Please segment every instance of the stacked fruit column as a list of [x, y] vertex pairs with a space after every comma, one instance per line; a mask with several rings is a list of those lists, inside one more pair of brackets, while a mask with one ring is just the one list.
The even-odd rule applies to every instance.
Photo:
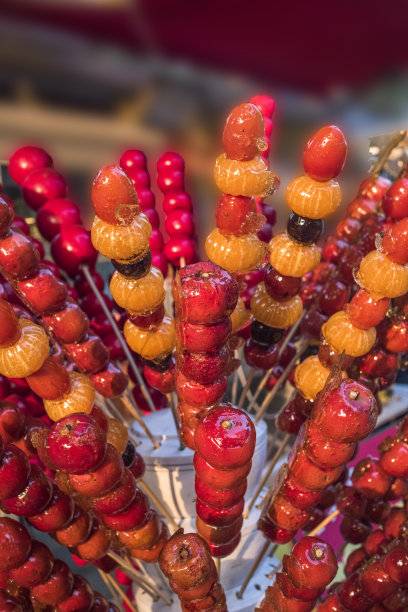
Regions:
[[226, 389], [230, 352], [227, 346], [227, 341], [231, 331], [231, 321], [230, 316], [236, 306], [238, 295], [238, 285], [229, 273], [210, 262], [190, 264], [177, 272], [174, 284], [174, 296], [177, 340], [176, 361], [176, 389], [179, 397], [178, 410], [181, 423], [181, 433], [184, 443], [194, 451], [194, 434], [198, 421], [209, 408], [220, 400]]

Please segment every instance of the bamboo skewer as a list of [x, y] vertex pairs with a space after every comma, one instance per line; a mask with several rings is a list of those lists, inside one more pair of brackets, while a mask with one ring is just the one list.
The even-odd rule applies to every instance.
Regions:
[[[281, 345], [279, 349], [278, 356], [278, 361], [281, 356], [294, 335], [306, 313], [306, 310], [303, 310], [302, 314], [296, 322], [291, 328]], [[252, 399], [246, 409], [247, 413], [251, 410], [259, 395], [265, 386], [268, 380], [272, 373], [275, 366], [272, 366], [264, 375]]]
[[152, 442], [155, 448], [158, 449], [160, 445], [142, 418], [134, 407], [130, 401], [126, 396], [122, 396], [120, 399], [123, 403], [146, 434]]
[[139, 446], [140, 442], [136, 440], [126, 420], [120, 412], [116, 407], [114, 403], [108, 398], [103, 398], [105, 408], [111, 416], [117, 419], [126, 427], [128, 434], [129, 439], [132, 441], [135, 446]]
[[117, 338], [120, 343], [129, 362], [129, 365], [134, 373], [143, 394], [152, 412], [156, 411], [154, 404], [148, 392], [142, 377], [126, 342], [117, 324], [104, 300], [102, 295], [97, 287], [87, 266], [80, 266], [83, 272], [104, 313], [108, 319]]
[[140, 487], [151, 499], [157, 508], [168, 521], [174, 530], [176, 531], [180, 528], [170, 515], [165, 507], [157, 497], [155, 494], [148, 486], [144, 481], [140, 480], [138, 484]]
[[255, 368], [251, 368], [249, 372], [248, 377], [244, 386], [241, 393], [237, 408], [242, 409], [244, 403], [253, 380], [255, 373]]
[[[240, 381], [243, 388], [246, 384], [246, 379], [244, 371], [242, 365], [240, 365], [237, 370], [236, 369]], [[248, 399], [251, 400], [253, 399], [253, 395], [250, 390], [248, 390], [247, 395]], [[256, 403], [256, 407], [259, 408], [259, 407]]]
[[244, 519], [248, 518], [249, 514], [259, 495], [262, 489], [265, 485], [273, 470], [284, 451], [289, 441], [291, 436], [290, 434], [286, 434], [282, 441], [273, 458], [267, 470], [255, 492], [248, 506], [243, 515]]
[[262, 417], [266, 411], [270, 403], [274, 398], [282, 385], [288, 377], [293, 367], [296, 362], [306, 349], [308, 343], [309, 342], [305, 341], [300, 344], [296, 353], [292, 359], [286, 367], [282, 374], [274, 386], [264, 399], [259, 409], [256, 413], [254, 421], [255, 425], [257, 424]]
[[[231, 403], [235, 406], [237, 398], [238, 388], [238, 384], [239, 380], [238, 373], [239, 372], [235, 371], [233, 376], [233, 380], [231, 392]], [[239, 355], [237, 350], [234, 353], [234, 357], [239, 360]]]
[[97, 568], [100, 576], [110, 592], [118, 608], [119, 609], [123, 611], [124, 609], [122, 603], [122, 602], [118, 597], [117, 593], [116, 592], [112, 587], [109, 581], [107, 580], [106, 575], [101, 569]]
[[106, 579], [117, 592], [123, 599], [132, 612], [138, 612], [137, 610], [126, 594], [118, 585], [114, 579], [108, 574], [105, 575]]
[[240, 589], [236, 594], [237, 599], [242, 599], [244, 593], [248, 585], [259, 566], [262, 560], [267, 553], [272, 543], [268, 540], [266, 540], [263, 546], [258, 555], [255, 559]]
[[181, 438], [181, 428], [177, 413], [175, 404], [174, 399], [172, 393], [167, 393], [166, 396], [170, 407], [174, 422], [178, 438], [179, 438], [180, 446], [180, 450], [184, 450], [185, 446], [182, 441]]
[[317, 535], [332, 521], [340, 514], [340, 510], [336, 509], [329, 515], [324, 519], [322, 520], [320, 524], [315, 527], [312, 531], [307, 534], [309, 536], [313, 536]]
[[110, 557], [117, 563], [122, 567], [123, 571], [143, 588], [147, 587], [151, 591], [154, 593], [154, 599], [162, 598], [166, 604], [170, 606], [172, 602], [166, 595], [162, 593], [152, 581], [150, 577], [144, 569], [139, 572], [131, 565], [131, 563], [126, 561], [121, 557], [117, 554], [113, 552], [109, 552], [108, 555]]

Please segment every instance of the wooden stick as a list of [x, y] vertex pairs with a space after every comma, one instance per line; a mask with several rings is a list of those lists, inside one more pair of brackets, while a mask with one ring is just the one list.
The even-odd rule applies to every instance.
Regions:
[[169, 514], [167, 510], [155, 494], [148, 486], [144, 481], [140, 480], [138, 483], [140, 487], [152, 500], [158, 509], [171, 525], [176, 532], [179, 528], [179, 527], [172, 517]]
[[145, 570], [138, 572], [132, 565], [117, 554], [111, 551], [107, 554], [121, 566], [124, 572], [131, 578], [140, 584], [141, 587], [144, 588], [144, 584], [154, 593], [156, 598], [160, 597], [164, 600], [167, 605], [171, 605], [171, 601], [168, 597], [161, 593], [157, 587], [152, 581], [150, 577]]
[[251, 567], [249, 572], [244, 581], [240, 589], [236, 594], [238, 599], [242, 599], [244, 593], [249, 583], [260, 564], [262, 560], [267, 553], [272, 543], [267, 539], [258, 555], [255, 559]]
[[[231, 402], [235, 407], [237, 396], [239, 379], [237, 370], [236, 369], [233, 376], [233, 380], [231, 392]], [[237, 349], [234, 353], [234, 357], [239, 360], [239, 355]]]
[[174, 422], [176, 429], [177, 435], [179, 439], [180, 446], [180, 450], [184, 450], [185, 446], [182, 442], [181, 440], [180, 433], [180, 429], [181, 429], [175, 405], [173, 398], [172, 393], [171, 393], [166, 394], [166, 395], [171, 411]]
[[181, 256], [180, 259], [180, 266], [178, 267], [183, 268], [186, 266], [186, 261], [184, 256]]
[[127, 428], [128, 434], [129, 439], [137, 446], [141, 443], [134, 437], [129, 425], [124, 417], [116, 407], [112, 400], [109, 398], [103, 398], [103, 402], [105, 410], [110, 415], [118, 420]]
[[221, 566], [221, 559], [218, 557], [217, 557], [214, 559], [216, 568], [218, 575], [219, 580], [220, 580]]
[[272, 388], [263, 401], [260, 407], [255, 416], [254, 423], [257, 424], [262, 417], [266, 411], [270, 403], [274, 398], [282, 385], [288, 377], [294, 365], [299, 358], [303, 353], [308, 345], [308, 341], [305, 341], [300, 344], [296, 353], [285, 369], [273, 388]]
[[[295, 333], [299, 326], [307, 311], [303, 310], [302, 314], [296, 322], [291, 328], [280, 347], [278, 355], [278, 361], [281, 356], [283, 352]], [[272, 366], [264, 375], [252, 399], [246, 409], [247, 413], [251, 410], [259, 395], [265, 386], [268, 380], [272, 373], [275, 366]]]
[[282, 441], [273, 458], [267, 470], [255, 492], [246, 510], [243, 515], [244, 519], [248, 518], [250, 512], [263, 487], [264, 487], [266, 483], [283, 452], [290, 439], [291, 435], [290, 434], [286, 434]]
[[[240, 381], [243, 388], [246, 384], [246, 379], [244, 371], [242, 365], [240, 365], [237, 370], [236, 369]], [[247, 395], [248, 399], [251, 400], [253, 399], [253, 396], [250, 390], [248, 390]], [[260, 407], [256, 405], [257, 409], [258, 408]]]
[[306, 535], [310, 536], [314, 536], [320, 533], [326, 526], [327, 525], [339, 515], [340, 511], [336, 509], [329, 515], [323, 520], [322, 520], [320, 524], [310, 532]]
[[380, 153], [370, 172], [370, 177], [376, 176], [381, 170], [385, 164], [388, 160], [393, 149], [397, 147], [402, 140], [406, 137], [407, 131], [401, 131], [393, 137], [384, 147]]
[[244, 403], [253, 380], [255, 373], [255, 368], [251, 368], [248, 375], [245, 385], [242, 390], [241, 394], [237, 408], [242, 409]]
[[142, 418], [137, 411], [132, 405], [130, 401], [127, 397], [123, 396], [120, 399], [140, 426], [152, 442], [155, 448], [158, 449], [160, 445]]
[[104, 300], [102, 295], [97, 287], [87, 266], [80, 266], [91, 288], [109, 321], [116, 336], [128, 360], [130, 366], [136, 377], [141, 390], [152, 412], [156, 411], [154, 404], [148, 392], [142, 377], [126, 342], [123, 337], [121, 332], [119, 329], [117, 324]]
[[117, 606], [120, 610], [124, 610], [122, 603], [122, 602], [118, 597], [117, 593], [116, 592], [108, 581], [106, 577], [106, 574], [101, 569], [97, 568], [99, 573], [101, 577], [111, 594]]
[[109, 582], [111, 585], [123, 599], [126, 603], [132, 612], [138, 612], [137, 610], [128, 597], [124, 591], [119, 587], [114, 579], [108, 574], [106, 574], [106, 578]]

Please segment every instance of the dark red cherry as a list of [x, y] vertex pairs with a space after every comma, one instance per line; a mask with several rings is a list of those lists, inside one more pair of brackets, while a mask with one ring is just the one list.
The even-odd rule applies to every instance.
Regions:
[[14, 154], [10, 157], [8, 170], [11, 177], [18, 185], [21, 185], [26, 177], [34, 170], [44, 168], [51, 168], [53, 165], [53, 161], [49, 154], [42, 148], [34, 146], [23, 146], [13, 153]]
[[0, 569], [1, 571], [19, 567], [28, 560], [32, 544], [31, 538], [26, 528], [17, 521], [4, 516], [0, 518]]
[[81, 224], [80, 210], [76, 204], [70, 200], [62, 198], [54, 198], [45, 203], [38, 212], [36, 221], [39, 230], [41, 234], [46, 240], [51, 241], [61, 230], [64, 227]]
[[90, 234], [83, 226], [76, 225], [61, 228], [60, 233], [56, 235], [52, 241], [51, 250], [54, 259], [58, 266], [66, 272], [69, 276], [74, 277], [79, 271], [80, 265], [88, 266], [93, 269], [97, 259], [98, 253], [92, 245]]
[[21, 184], [23, 196], [28, 205], [36, 211], [49, 200], [57, 198], [64, 198], [67, 193], [67, 184], [63, 176], [52, 168], [39, 168], [34, 170], [24, 178]]

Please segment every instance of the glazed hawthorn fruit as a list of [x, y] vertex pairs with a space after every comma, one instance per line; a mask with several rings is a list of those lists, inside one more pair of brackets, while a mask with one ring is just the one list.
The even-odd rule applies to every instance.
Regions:
[[195, 324], [211, 324], [216, 322], [232, 313], [236, 305], [238, 297], [238, 285], [228, 272], [210, 262], [187, 265], [179, 271], [176, 277], [174, 288], [174, 297], [176, 314], [180, 320]]
[[14, 152], [9, 161], [9, 172], [12, 179], [19, 185], [21, 185], [26, 176], [36, 169], [52, 167], [53, 161], [49, 154], [42, 148], [34, 146], [23, 146]]
[[133, 529], [142, 525], [145, 520], [149, 507], [148, 498], [140, 489], [136, 488], [135, 496], [129, 506], [122, 511], [111, 514], [104, 513], [103, 518], [104, 521], [107, 526], [114, 530], [121, 531], [127, 531]]
[[87, 316], [75, 302], [71, 301], [66, 301], [64, 308], [53, 314], [44, 317], [44, 322], [50, 329], [58, 340], [68, 344], [81, 341], [85, 336], [89, 329], [89, 320]]
[[367, 597], [360, 583], [358, 573], [354, 573], [343, 583], [338, 592], [338, 596], [340, 601], [346, 609], [347, 611], [356, 612], [369, 612], [372, 607], [372, 602]]
[[59, 559], [55, 559], [54, 566], [48, 579], [44, 582], [31, 588], [31, 593], [41, 604], [46, 605], [55, 606], [66, 599], [71, 594], [74, 582], [73, 574], [65, 563]]
[[52, 484], [41, 468], [34, 464], [31, 467], [30, 476], [25, 489], [16, 496], [7, 498], [2, 500], [1, 506], [4, 511], [15, 514], [19, 516], [27, 517], [38, 514], [44, 510], [50, 502], [52, 495]]
[[18, 282], [17, 287], [19, 292], [25, 297], [33, 311], [41, 315], [48, 314], [60, 310], [64, 305], [67, 295], [67, 289], [65, 283], [55, 277], [47, 267], [40, 267], [36, 274], [32, 277]]
[[311, 490], [301, 486], [296, 480], [290, 472], [285, 478], [282, 492], [291, 503], [298, 508], [303, 509], [307, 509], [319, 503], [322, 497], [322, 490]]
[[382, 206], [385, 214], [392, 219], [397, 220], [402, 219], [408, 215], [408, 178], [400, 178], [392, 184], [386, 193], [382, 201]]
[[138, 208], [139, 200], [135, 189], [133, 183], [126, 173], [120, 166], [110, 165], [100, 170], [94, 180], [92, 188], [92, 202], [96, 213], [100, 219], [110, 224], [117, 224], [130, 222]]
[[340, 526], [340, 531], [345, 541], [355, 544], [363, 543], [371, 532], [371, 528], [369, 523], [362, 519], [352, 516], [346, 515], [343, 519]]
[[197, 515], [203, 522], [215, 527], [223, 527], [229, 525], [239, 519], [243, 512], [244, 508], [244, 499], [242, 496], [239, 501], [227, 508], [216, 508], [205, 503], [197, 497], [196, 506]]
[[336, 502], [339, 509], [343, 514], [358, 518], [365, 514], [367, 502], [365, 498], [360, 495], [353, 487], [347, 485], [343, 485], [337, 495]]
[[238, 485], [242, 480], [248, 476], [251, 468], [251, 461], [237, 468], [225, 470], [226, 469], [218, 469], [209, 464], [199, 453], [195, 453], [194, 458], [194, 468], [199, 478], [210, 487], [218, 490], [231, 489]]
[[347, 144], [343, 134], [339, 128], [335, 125], [331, 125], [320, 128], [307, 143], [303, 155], [303, 164], [305, 172], [314, 179], [320, 181], [327, 181], [337, 176], [341, 171], [345, 162], [347, 151]]
[[97, 261], [98, 253], [93, 246], [91, 240], [90, 232], [81, 225], [73, 225], [71, 226], [64, 226], [58, 234], [53, 239], [51, 245], [51, 253], [56, 264], [70, 276], [73, 277], [78, 274], [81, 265], [87, 265], [92, 269]]
[[73, 499], [60, 490], [56, 485], [53, 485], [53, 494], [49, 506], [39, 514], [37, 515], [30, 516], [28, 522], [38, 530], [51, 533], [62, 529], [72, 521], [75, 507]]
[[106, 452], [106, 436], [94, 419], [88, 415], [82, 414], [75, 414], [62, 418], [52, 426], [47, 443], [50, 457], [54, 464], [62, 471], [75, 474], [85, 474], [91, 470], [95, 469], [103, 460]]
[[0, 433], [2, 441], [6, 444], [14, 442], [22, 437], [25, 430], [26, 420], [25, 416], [19, 407], [13, 403], [6, 401], [2, 401], [0, 404]]
[[233, 469], [244, 465], [249, 462], [254, 452], [256, 436], [254, 425], [248, 416], [243, 412], [234, 408], [229, 404], [221, 404], [220, 406], [212, 409], [200, 420], [195, 433], [195, 443], [197, 451], [202, 458], [218, 469]]
[[45, 400], [55, 400], [68, 393], [70, 386], [70, 381], [67, 370], [51, 357], [46, 359], [41, 368], [31, 375], [25, 378], [31, 390]]
[[302, 601], [311, 601], [315, 602], [319, 598], [322, 593], [323, 589], [316, 589], [304, 587], [302, 588], [297, 588], [292, 582], [288, 576], [285, 572], [278, 572], [276, 575], [276, 581], [283, 594], [287, 598], [291, 598], [298, 599]]
[[258, 524], [258, 529], [260, 529], [267, 538], [276, 543], [280, 544], [284, 544], [290, 542], [296, 535], [297, 531], [290, 531], [280, 527], [275, 524], [265, 515], [259, 519]]
[[178, 587], [186, 590], [198, 587], [204, 583], [210, 578], [213, 571], [210, 552], [206, 543], [198, 534], [192, 534], [176, 533], [172, 537], [165, 545], [159, 557], [159, 562], [160, 568], [169, 580], [175, 582]]
[[31, 548], [31, 538], [27, 530], [19, 522], [7, 517], [0, 517], [0, 570], [8, 570], [20, 567], [28, 559]]
[[322, 469], [310, 461], [306, 455], [303, 449], [297, 452], [291, 466], [292, 473], [295, 480], [304, 488], [314, 490], [321, 490], [337, 481], [341, 474], [342, 470], [341, 466], [333, 468]]
[[382, 562], [384, 569], [393, 581], [399, 585], [403, 585], [407, 583], [408, 579], [408, 554], [406, 549], [404, 546], [397, 544], [383, 556]]
[[98, 560], [105, 556], [111, 545], [111, 540], [112, 536], [110, 532], [95, 519], [93, 522], [89, 535], [86, 540], [76, 546], [76, 554], [80, 557], [87, 560]]
[[3, 457], [0, 463], [0, 480], [1, 484], [0, 495], [0, 500], [12, 497], [18, 494], [24, 490], [29, 479], [31, 468], [28, 458], [20, 449], [12, 445], [5, 445]]
[[408, 444], [402, 439], [390, 436], [384, 440], [379, 447], [380, 453], [380, 462], [381, 466], [388, 475], [395, 477], [406, 477], [408, 474]]
[[124, 475], [121, 481], [109, 492], [102, 496], [94, 498], [92, 501], [92, 507], [97, 512], [111, 514], [120, 511], [128, 506], [134, 498], [136, 491], [136, 481], [130, 470], [125, 469]]
[[69, 597], [60, 603], [57, 607], [57, 612], [90, 612], [92, 606], [95, 598], [92, 590], [88, 582], [82, 577], [75, 574], [74, 579], [73, 590]]
[[123, 476], [124, 472], [124, 467], [123, 460], [120, 454], [111, 444], [106, 444], [106, 453], [102, 462], [97, 464], [96, 469], [89, 469], [85, 472], [70, 473], [70, 484], [74, 490], [83, 495], [90, 496], [100, 496], [106, 494], [115, 487]]
[[291, 503], [285, 495], [278, 493], [273, 499], [267, 514], [271, 521], [280, 527], [290, 531], [295, 531], [305, 526], [309, 519], [310, 515], [305, 509], [298, 508]]
[[313, 416], [315, 422], [325, 435], [338, 442], [345, 443], [358, 441], [368, 436], [375, 427], [378, 409], [374, 395], [364, 386], [350, 378], [341, 382], [339, 386], [324, 394], [318, 401], [314, 409]]
[[210, 487], [196, 475], [195, 480], [195, 490], [198, 498], [207, 504], [215, 508], [228, 508], [240, 501], [240, 500], [245, 494], [247, 486], [247, 482], [245, 478], [235, 487], [231, 489], [225, 489], [221, 490]]
[[360, 570], [360, 583], [366, 596], [371, 600], [375, 602], [381, 602], [390, 595], [397, 589], [397, 584], [392, 579], [388, 573], [384, 568], [381, 560], [377, 560]]
[[92, 526], [92, 522], [91, 515], [87, 512], [83, 511], [78, 505], [75, 508], [73, 517], [70, 523], [65, 527], [56, 531], [54, 535], [55, 539], [63, 546], [75, 547], [88, 539]]
[[377, 326], [384, 318], [390, 305], [390, 298], [374, 299], [368, 292], [361, 288], [353, 297], [349, 305], [346, 306], [346, 310], [353, 325], [361, 329], [366, 329]]
[[29, 556], [24, 563], [14, 569], [11, 570], [10, 577], [21, 587], [29, 589], [36, 585], [46, 581], [50, 575], [54, 564], [53, 556], [49, 549], [41, 542], [33, 540]]
[[285, 555], [283, 562], [283, 567], [292, 582], [297, 587], [318, 588], [323, 588], [332, 581], [337, 571], [337, 564], [336, 557], [330, 545], [319, 538], [306, 536], [296, 543], [290, 555]]
[[352, 476], [352, 482], [355, 489], [363, 496], [370, 500], [374, 500], [383, 498], [391, 485], [391, 479], [382, 467], [379, 461], [371, 458], [367, 458], [360, 461], [354, 468]]
[[234, 108], [229, 115], [226, 121], [223, 134], [223, 146], [228, 158], [242, 161], [251, 160], [267, 147], [264, 138], [265, 130], [263, 116], [259, 109], [254, 104], [246, 103]]
[[220, 231], [225, 234], [241, 235], [251, 232], [251, 228], [259, 216], [257, 212], [256, 202], [254, 198], [242, 196], [232, 196], [227, 194], [223, 194], [218, 205], [216, 213], [216, 224]]
[[356, 443], [351, 442], [347, 443], [339, 443], [330, 438], [327, 438], [322, 431], [313, 420], [309, 420], [306, 425], [305, 434], [305, 440], [304, 444], [306, 457], [320, 467], [326, 469], [341, 466], [348, 462], [354, 455], [356, 448]]
[[0, 264], [7, 274], [16, 279], [24, 279], [34, 275], [38, 267], [40, 259], [39, 253], [31, 241], [30, 238], [21, 233], [11, 229], [5, 236], [0, 239]]

